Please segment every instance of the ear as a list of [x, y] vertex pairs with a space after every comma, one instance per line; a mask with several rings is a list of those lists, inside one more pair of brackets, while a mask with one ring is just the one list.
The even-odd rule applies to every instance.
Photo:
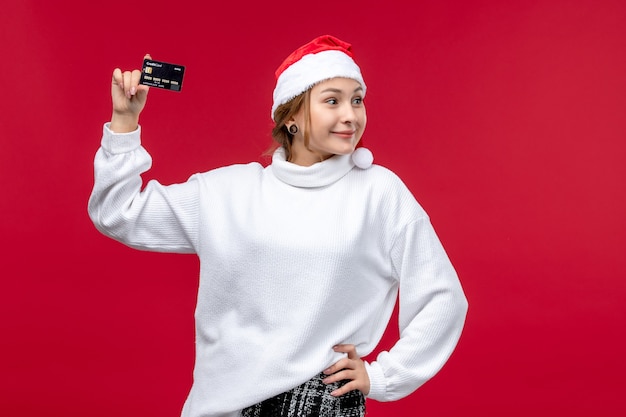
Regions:
[[293, 116], [284, 122], [285, 127], [289, 128], [289, 126], [297, 122]]

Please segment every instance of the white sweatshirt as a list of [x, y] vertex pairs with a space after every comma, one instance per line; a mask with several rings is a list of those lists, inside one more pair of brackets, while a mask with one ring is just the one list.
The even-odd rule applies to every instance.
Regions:
[[459, 339], [468, 307], [459, 280], [423, 209], [395, 173], [375, 164], [366, 170], [355, 167], [350, 155], [334, 157], [306, 168], [285, 161], [283, 150], [276, 151], [268, 168], [256, 163], [228, 166], [192, 176], [186, 183], [166, 186], [151, 180], [142, 192], [141, 174], [151, 167], [151, 157], [140, 144], [140, 130], [126, 134], [113, 134], [105, 124], [101, 146], [95, 158], [95, 184], [89, 203], [89, 214], [99, 231], [129, 246], [144, 250], [198, 254], [200, 261], [200, 276], [196, 312], [196, 355], [193, 386], [183, 409], [183, 417], [238, 416], [241, 409], [300, 385], [344, 356], [331, 350], [334, 345], [342, 343], [355, 344], [360, 357], [368, 355], [376, 347], [388, 323], [399, 291], [399, 316], [400, 338], [391, 350], [380, 353], [375, 361], [365, 364], [372, 385], [368, 398], [384, 402], [407, 396], [434, 375], [447, 360]]

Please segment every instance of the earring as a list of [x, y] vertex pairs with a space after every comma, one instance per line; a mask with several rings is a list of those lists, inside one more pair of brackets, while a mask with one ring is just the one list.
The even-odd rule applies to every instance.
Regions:
[[293, 125], [289, 126], [288, 130], [290, 134], [294, 135], [298, 132], [298, 128], [294, 123]]

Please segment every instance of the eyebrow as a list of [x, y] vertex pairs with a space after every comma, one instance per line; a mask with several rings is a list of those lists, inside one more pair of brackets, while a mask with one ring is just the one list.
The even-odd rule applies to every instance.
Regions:
[[[342, 93], [344, 92], [340, 89], [334, 88], [328, 88], [323, 90], [319, 93], [333, 92], [331, 93]], [[361, 91], [364, 89], [360, 86], [359, 86], [352, 92], [356, 92]]]

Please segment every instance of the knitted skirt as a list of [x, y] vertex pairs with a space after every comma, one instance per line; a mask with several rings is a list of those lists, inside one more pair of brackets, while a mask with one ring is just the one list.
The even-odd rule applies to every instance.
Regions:
[[351, 391], [339, 397], [332, 397], [330, 393], [350, 381], [345, 380], [327, 385], [321, 381], [328, 375], [321, 374], [291, 390], [244, 409], [242, 413], [242, 417], [363, 417], [365, 413], [365, 399], [362, 393], [357, 390]]

